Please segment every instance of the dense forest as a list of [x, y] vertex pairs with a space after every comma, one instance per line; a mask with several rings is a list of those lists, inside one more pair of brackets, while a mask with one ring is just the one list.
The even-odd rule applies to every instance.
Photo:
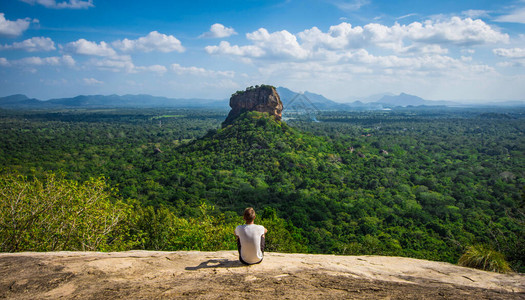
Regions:
[[[252, 206], [259, 212], [261, 222], [269, 228], [269, 250], [318, 253], [396, 255], [455, 262], [469, 246], [481, 244], [503, 253], [516, 271], [524, 271], [525, 243], [525, 109], [400, 108], [389, 111], [349, 112], [318, 112], [317, 123], [298, 118], [280, 122], [264, 114], [250, 112], [221, 129], [227, 111], [209, 110], [162, 109], [27, 111], [0, 111], [0, 187], [3, 197], [21, 195], [33, 200], [26, 208], [19, 206], [19, 214], [25, 218], [20, 224], [41, 224], [32, 232], [13, 240], [25, 227], [9, 227], [14, 217], [13, 204], [0, 206], [0, 235], [3, 251], [75, 249], [116, 250], [136, 248], [173, 250], [182, 249], [210, 250], [235, 248], [232, 231], [245, 207]], [[65, 195], [47, 206], [75, 217], [75, 211], [66, 209], [72, 201], [79, 207], [93, 207], [93, 213], [98, 219], [114, 221], [75, 223], [76, 232], [94, 232], [88, 244], [79, 236], [72, 238], [73, 227], [64, 228], [65, 220], [32, 215], [28, 212], [39, 203], [34, 195]], [[99, 195], [90, 198], [99, 202], [81, 203], [77, 194], [63, 192], [72, 189], [79, 194]], [[37, 239], [55, 240], [52, 245], [38, 245]]]

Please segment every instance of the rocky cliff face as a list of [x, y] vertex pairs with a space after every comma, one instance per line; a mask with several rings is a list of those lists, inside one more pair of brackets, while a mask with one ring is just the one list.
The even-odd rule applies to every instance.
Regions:
[[263, 85], [261, 86], [251, 87], [243, 91], [238, 92], [232, 95], [230, 102], [231, 111], [222, 125], [225, 126], [230, 124], [240, 115], [245, 112], [250, 111], [264, 112], [274, 116], [276, 120], [281, 120], [283, 105], [277, 92], [273, 86]]

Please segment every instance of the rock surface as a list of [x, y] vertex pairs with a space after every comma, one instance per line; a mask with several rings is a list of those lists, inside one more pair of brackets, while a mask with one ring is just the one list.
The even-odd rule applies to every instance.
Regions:
[[263, 85], [255, 88], [247, 88], [246, 91], [234, 93], [230, 99], [230, 104], [231, 110], [223, 124], [223, 126], [231, 124], [233, 120], [243, 113], [249, 111], [253, 111], [269, 113], [272, 117], [273, 115], [277, 120], [281, 120], [282, 116], [283, 105], [275, 88], [267, 85]]
[[129, 251], [109, 253], [92, 252], [0, 253], [0, 298], [17, 299], [56, 299], [60, 298], [99, 299], [255, 299], [259, 298], [274, 299], [525, 299], [525, 275], [515, 274], [500, 274], [461, 267], [447, 263], [397, 257], [365, 256], [346, 256], [266, 253], [264, 261], [259, 265], [244, 266], [238, 260], [236, 251], [196, 252]]

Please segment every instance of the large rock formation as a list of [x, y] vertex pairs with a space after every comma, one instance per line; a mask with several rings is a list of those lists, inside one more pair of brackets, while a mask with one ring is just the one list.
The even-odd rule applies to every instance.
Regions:
[[239, 91], [232, 95], [230, 99], [230, 106], [232, 109], [223, 124], [224, 126], [231, 124], [238, 116], [245, 112], [250, 111], [264, 112], [274, 116], [276, 120], [281, 120], [283, 105], [277, 92], [273, 86], [263, 85], [262, 86], [250, 87], [243, 91]]

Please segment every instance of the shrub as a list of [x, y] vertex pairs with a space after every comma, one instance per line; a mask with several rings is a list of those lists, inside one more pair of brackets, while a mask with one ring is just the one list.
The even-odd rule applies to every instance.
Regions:
[[500, 252], [496, 251], [489, 246], [482, 244], [474, 245], [468, 247], [466, 252], [459, 258], [458, 264], [462, 266], [475, 268], [490, 271], [502, 273], [507, 273], [511, 271], [511, 269], [508, 264], [504, 257]]
[[61, 251], [65, 250], [82, 251], [103, 251], [128, 250], [134, 246], [136, 238], [129, 236], [129, 217], [131, 213], [131, 207], [119, 200], [113, 201], [115, 191], [108, 187], [104, 178], [91, 179], [81, 184], [63, 178], [49, 172], [43, 181], [36, 178], [32, 179], [14, 174], [8, 174], [0, 175], [0, 251], [5, 252], [34, 251]]

